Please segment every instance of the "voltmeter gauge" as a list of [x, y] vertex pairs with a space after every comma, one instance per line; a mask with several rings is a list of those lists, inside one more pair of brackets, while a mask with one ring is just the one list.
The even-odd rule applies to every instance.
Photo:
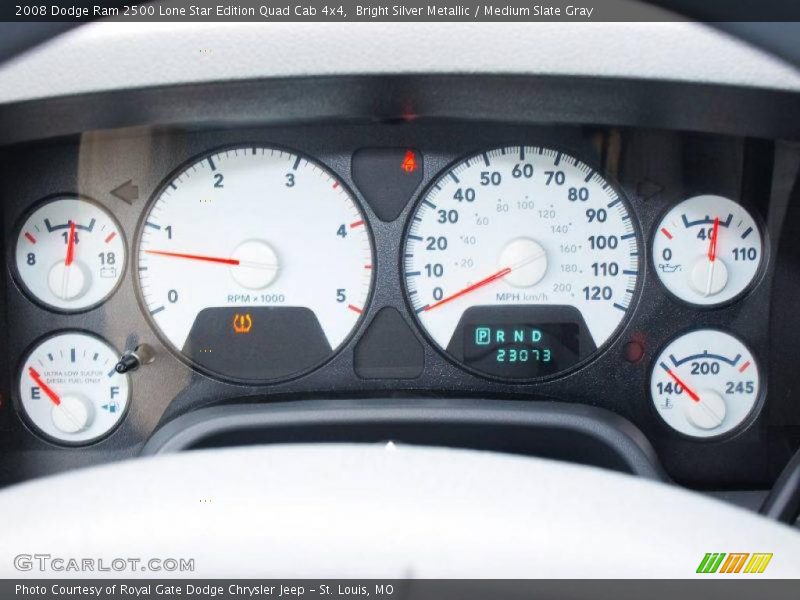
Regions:
[[94, 202], [74, 197], [57, 197], [39, 205], [25, 220], [18, 234], [15, 256], [16, 273], [24, 288], [35, 299], [48, 307], [67, 312], [84, 310], [102, 302], [116, 289], [124, 272], [126, 257], [125, 243], [119, 226], [109, 213]]
[[703, 438], [715, 437], [730, 432], [745, 423], [757, 407], [761, 391], [759, 369], [755, 358], [745, 344], [732, 335], [718, 330], [702, 329], [681, 336], [671, 342], [656, 359], [651, 378], [651, 396], [657, 411], [667, 424], [677, 431], [688, 436]]
[[87, 444], [107, 436], [121, 421], [126, 413], [129, 401], [130, 389], [128, 376], [117, 372], [115, 368], [119, 355], [108, 343], [93, 335], [79, 332], [66, 332], [47, 338], [32, 349], [24, 363], [20, 375], [19, 390], [22, 410], [29, 423], [45, 437], [53, 441], [69, 445]]
[[758, 225], [745, 208], [729, 199], [714, 195], [701, 195], [684, 200], [667, 213], [659, 225], [653, 242], [653, 259], [659, 279], [672, 294], [691, 304], [710, 306], [720, 304], [731, 300], [746, 290], [757, 276], [763, 255], [762, 240]]

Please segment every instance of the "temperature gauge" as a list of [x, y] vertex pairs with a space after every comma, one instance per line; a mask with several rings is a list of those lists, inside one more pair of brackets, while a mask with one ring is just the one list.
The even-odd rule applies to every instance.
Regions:
[[109, 213], [98, 205], [85, 199], [62, 197], [47, 201], [32, 212], [24, 222], [19, 232], [16, 247], [16, 271], [26, 291], [37, 300], [49, 307], [68, 312], [84, 310], [102, 302], [115, 290], [124, 271], [126, 256], [125, 245], [119, 226]]
[[653, 261], [659, 278], [668, 290], [680, 299], [693, 304], [711, 306], [729, 301], [747, 289], [758, 272], [762, 257], [762, 239], [758, 226], [750, 214], [740, 205], [724, 197], [712, 195], [702, 195], [687, 199], [670, 210], [660, 223], [653, 242]]
[[70, 332], [56, 335], [41, 342], [29, 354], [22, 368], [19, 387], [22, 409], [29, 422], [48, 439], [65, 444], [86, 444], [106, 436], [120, 423], [126, 412], [129, 400], [129, 380], [127, 375], [118, 373], [115, 368], [119, 355], [109, 344], [97, 337], [84, 333]]
[[686, 334], [672, 341], [657, 358], [651, 377], [651, 396], [657, 410], [666, 423], [676, 430], [688, 436], [707, 438], [727, 433], [744, 423], [753, 412], [760, 396], [760, 383], [759, 370], [754, 357], [745, 345], [734, 336], [717, 330], [702, 329]]

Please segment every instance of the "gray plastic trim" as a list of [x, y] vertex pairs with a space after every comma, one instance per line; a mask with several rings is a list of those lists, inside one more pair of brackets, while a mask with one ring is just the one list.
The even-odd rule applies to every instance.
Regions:
[[800, 138], [800, 125], [795, 117], [800, 109], [800, 94], [781, 91], [633, 79], [629, 80], [582, 77], [540, 77], [473, 75], [406, 75], [400, 76], [304, 77], [171, 86], [53, 98], [0, 106], [0, 145], [75, 134], [92, 130], [138, 127], [230, 127], [337, 121], [412, 120], [419, 117], [547, 124], [562, 123], [644, 127], [787, 139]]
[[782, 472], [760, 510], [761, 514], [786, 523], [796, 523], [800, 514], [800, 450], [798, 450], [786, 466]]
[[345, 400], [311, 400], [261, 405], [243, 405], [219, 406], [198, 410], [176, 418], [157, 430], [143, 448], [141, 454], [145, 456], [178, 452], [188, 449], [210, 436], [240, 431], [269, 430], [299, 426], [307, 428], [340, 425], [407, 425], [422, 424], [446, 427], [460, 425], [530, 428], [531, 437], [544, 430], [554, 430], [563, 433], [566, 443], [572, 437], [589, 438], [610, 448], [627, 466], [631, 473], [649, 479], [669, 481], [658, 460], [656, 453], [643, 433], [629, 421], [604, 409], [588, 406], [546, 402], [505, 401], [472, 399], [459, 400], [385, 399], [365, 401]]
[[96, 22], [73, 30], [5, 64], [0, 71], [0, 104], [63, 96], [168, 85], [305, 76], [421, 74], [468, 74], [545, 75], [678, 81], [800, 91], [800, 73], [788, 64], [705, 24], [680, 22], [660, 23], [275, 23], [120, 23]]

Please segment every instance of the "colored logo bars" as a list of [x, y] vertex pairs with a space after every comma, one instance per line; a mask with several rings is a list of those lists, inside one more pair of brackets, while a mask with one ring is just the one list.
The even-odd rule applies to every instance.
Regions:
[[710, 573], [729, 574], [740, 573], [759, 574], [764, 572], [773, 556], [771, 553], [706, 553], [696, 570], [697, 573], [710, 574]]

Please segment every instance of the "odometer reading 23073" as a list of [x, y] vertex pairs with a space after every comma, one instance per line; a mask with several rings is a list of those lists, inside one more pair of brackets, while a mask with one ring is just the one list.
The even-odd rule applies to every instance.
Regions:
[[404, 273], [410, 303], [427, 334], [457, 362], [487, 375], [511, 379], [528, 379], [558, 374], [592, 355], [611, 338], [626, 317], [635, 293], [639, 270], [638, 234], [625, 200], [597, 171], [573, 157], [553, 149], [526, 146], [498, 148], [466, 158], [437, 178], [422, 198], [409, 225], [404, 256]]
[[138, 259], [140, 289], [146, 308], [163, 337], [184, 356], [209, 372], [230, 379], [259, 382], [289, 377], [313, 368], [331, 356], [344, 343], [358, 323], [370, 294], [372, 275], [372, 245], [366, 222], [354, 199], [336, 176], [314, 161], [283, 150], [251, 145], [229, 149], [199, 158], [169, 181], [153, 202], [141, 226]]

